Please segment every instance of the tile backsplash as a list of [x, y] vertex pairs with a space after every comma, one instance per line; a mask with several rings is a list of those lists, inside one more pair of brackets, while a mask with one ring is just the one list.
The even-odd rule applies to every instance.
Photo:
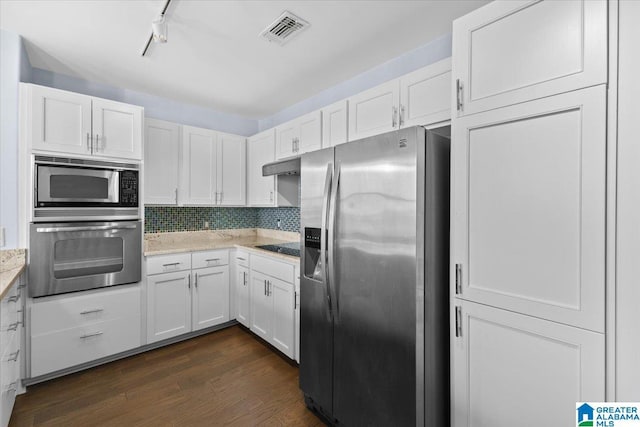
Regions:
[[298, 207], [274, 208], [249, 208], [199, 207], [149, 206], [145, 206], [145, 233], [206, 230], [205, 222], [209, 222], [209, 229], [215, 230], [220, 229], [259, 228], [277, 229], [277, 222], [279, 218], [282, 231], [299, 232], [300, 212]]

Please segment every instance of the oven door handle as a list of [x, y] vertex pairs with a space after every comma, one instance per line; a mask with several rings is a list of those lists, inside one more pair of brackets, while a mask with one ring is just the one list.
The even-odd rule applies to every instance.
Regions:
[[36, 228], [36, 232], [43, 232], [47, 233], [56, 232], [87, 231], [98, 231], [107, 230], [130, 229], [134, 229], [138, 226], [134, 225], [125, 225], [121, 226], [88, 226], [66, 227], [40, 227]]

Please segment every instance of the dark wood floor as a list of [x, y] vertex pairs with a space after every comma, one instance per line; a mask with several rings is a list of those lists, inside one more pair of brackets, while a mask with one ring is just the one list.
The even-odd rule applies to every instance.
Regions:
[[54, 425], [59, 426], [202, 426], [224, 425], [243, 426], [265, 425], [278, 426], [319, 426], [324, 425], [305, 406], [298, 385], [298, 368], [289, 363], [241, 327], [236, 326], [44, 383], [29, 387], [27, 393], [17, 397], [10, 426]]

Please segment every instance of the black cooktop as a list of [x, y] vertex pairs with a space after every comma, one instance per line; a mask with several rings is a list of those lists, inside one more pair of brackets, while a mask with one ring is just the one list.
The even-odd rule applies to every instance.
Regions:
[[283, 254], [293, 256], [300, 257], [300, 246], [299, 242], [293, 242], [291, 243], [287, 243], [272, 245], [266, 245], [258, 246], [256, 247], [265, 250]]

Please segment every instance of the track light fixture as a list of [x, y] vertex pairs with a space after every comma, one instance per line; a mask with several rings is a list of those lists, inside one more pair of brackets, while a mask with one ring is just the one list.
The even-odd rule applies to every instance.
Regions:
[[172, 0], [167, 0], [160, 14], [157, 18], [152, 21], [152, 31], [150, 36], [141, 54], [144, 57], [148, 50], [152, 41], [156, 43], [166, 43], [168, 39], [168, 28], [165, 14]]

